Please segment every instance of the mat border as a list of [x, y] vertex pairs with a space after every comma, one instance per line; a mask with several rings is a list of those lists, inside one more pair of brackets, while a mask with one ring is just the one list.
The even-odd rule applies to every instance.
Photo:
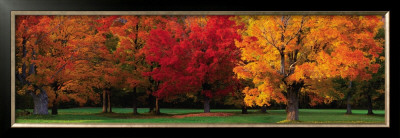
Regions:
[[390, 74], [390, 65], [389, 67], [390, 59], [389, 55], [390, 49], [390, 11], [11, 11], [11, 74], [15, 74], [15, 16], [20, 15], [381, 15], [385, 17], [385, 92], [385, 124], [308, 124], [231, 124], [216, 124], [212, 123], [208, 124], [186, 123], [176, 124], [168, 123], [123, 123], [125, 124], [117, 123], [82, 123], [78, 124], [70, 123], [27, 123], [15, 123], [15, 75], [11, 75], [11, 128], [179, 128], [183, 127], [188, 128], [217, 128], [221, 127], [225, 128], [248, 127], [359, 127], [357, 128], [374, 127], [389, 128], [390, 126]]

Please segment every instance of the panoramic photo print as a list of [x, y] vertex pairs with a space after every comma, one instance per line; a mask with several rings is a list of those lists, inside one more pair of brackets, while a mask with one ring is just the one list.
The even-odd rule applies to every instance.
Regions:
[[137, 124], [199, 124], [248, 125], [255, 124], [271, 125], [326, 124], [383, 124], [387, 122], [387, 103], [385, 56], [385, 15], [379, 15], [15, 15], [15, 76], [15, 123], [30, 124]]

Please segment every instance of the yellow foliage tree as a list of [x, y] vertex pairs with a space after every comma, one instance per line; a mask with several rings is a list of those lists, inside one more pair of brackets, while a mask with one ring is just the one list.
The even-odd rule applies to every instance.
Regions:
[[287, 105], [287, 120], [291, 121], [298, 120], [299, 92], [307, 92], [316, 101], [327, 101], [332, 100], [328, 93], [335, 93], [333, 89], [328, 89], [323, 87], [324, 82], [328, 84], [329, 78], [338, 77], [349, 78], [350, 80], [361, 79], [369, 79], [371, 74], [376, 72], [378, 64], [374, 64], [374, 60], [383, 49], [381, 45], [372, 38], [382, 24], [380, 17], [374, 16], [254, 16], [250, 17], [244, 17], [247, 30], [243, 30], [243, 41], [235, 43], [241, 49], [243, 62], [234, 69], [239, 78], [252, 79], [257, 88], [251, 89], [247, 88], [242, 92], [246, 94], [245, 100], [247, 105], [251, 106], [255, 104], [261, 106], [268, 103], [273, 99], [279, 102], [285, 102]]

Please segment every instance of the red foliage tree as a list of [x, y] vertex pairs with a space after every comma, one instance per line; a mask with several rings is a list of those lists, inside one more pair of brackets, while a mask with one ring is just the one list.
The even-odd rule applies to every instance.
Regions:
[[230, 82], [234, 81], [233, 70], [235, 63], [239, 58], [239, 52], [235, 45], [235, 40], [240, 40], [240, 35], [236, 32], [241, 26], [236, 25], [234, 21], [230, 20], [230, 16], [209, 16], [204, 18], [200, 17], [183, 19], [186, 24], [180, 24], [178, 18], [169, 22], [164, 30], [158, 29], [152, 30], [146, 45], [148, 52], [146, 58], [147, 62], [154, 62], [160, 66], [147, 74], [152, 76], [154, 80], [161, 81], [161, 83], [154, 95], [159, 98], [170, 98], [178, 94], [190, 92], [201, 92], [204, 99], [204, 112], [210, 112], [209, 102], [211, 97], [225, 95], [233, 90]]

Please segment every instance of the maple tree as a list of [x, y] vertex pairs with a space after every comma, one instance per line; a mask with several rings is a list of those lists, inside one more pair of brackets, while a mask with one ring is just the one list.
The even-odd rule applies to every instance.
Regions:
[[237, 46], [242, 50], [242, 60], [247, 61], [247, 64], [243, 63], [234, 69], [240, 78], [251, 78], [256, 86], [254, 89], [246, 88], [242, 91], [246, 94], [245, 101], [250, 107], [254, 104], [261, 105], [268, 104], [273, 99], [278, 102], [285, 102], [287, 106], [287, 120], [291, 121], [298, 120], [299, 93], [304, 92], [309, 93], [313, 99], [319, 101], [330, 100], [329, 94], [334, 88], [318, 89], [327, 84], [323, 82], [330, 82], [329, 78], [338, 76], [351, 79], [369, 79], [370, 73], [376, 73], [377, 65], [372, 62], [383, 48], [372, 39], [380, 23], [379, 17], [373, 16], [257, 16], [248, 20], [248, 27], [242, 42], [237, 42]]
[[[367, 81], [371, 79], [373, 74], [376, 74], [381, 65], [376, 60], [384, 57], [379, 55], [383, 49], [383, 38], [375, 39], [375, 36], [383, 24], [380, 16], [336, 16], [331, 19], [333, 21], [327, 25], [331, 26], [330, 30], [335, 29], [335, 33], [323, 35], [331, 37], [337, 35], [337, 40], [330, 40], [332, 44], [331, 53], [329, 58], [325, 55], [320, 55], [321, 62], [320, 64], [326, 67], [325, 70], [328, 68], [335, 74], [344, 79], [348, 80], [348, 90], [346, 91], [347, 103], [347, 114], [351, 114], [351, 100], [355, 90], [351, 87], [353, 82]], [[323, 32], [327, 30], [327, 26], [321, 27], [327, 23], [322, 24], [317, 24]], [[315, 35], [321, 35], [321, 33], [316, 33], [311, 35], [315, 40]]]
[[119, 47], [116, 48], [116, 57], [119, 61], [120, 67], [125, 74], [119, 76], [126, 77], [124, 83], [126, 88], [132, 89], [133, 93], [133, 113], [137, 115], [137, 87], [150, 87], [150, 82], [147, 77], [142, 75], [142, 72], [146, 72], [150, 69], [145, 60], [145, 56], [142, 49], [148, 34], [149, 27], [155, 23], [151, 22], [158, 17], [138, 16], [122, 16], [118, 18], [124, 21], [123, 25], [110, 28], [111, 32], [119, 38]]
[[[87, 59], [80, 52], [88, 54], [89, 47], [98, 42], [90, 38], [94, 33], [89, 24], [92, 20], [87, 16], [42, 16], [38, 24], [30, 29], [37, 29], [32, 31], [37, 34], [30, 35], [30, 40], [23, 36], [25, 32], [16, 31], [22, 35], [17, 35], [17, 47], [22, 45], [22, 54], [28, 45], [30, 46], [32, 55], [28, 58], [23, 55], [22, 58], [29, 61], [31, 66], [29, 76], [25, 78], [27, 82], [18, 92], [23, 95], [26, 90], [31, 91], [33, 90], [38, 92], [34, 93], [30, 92], [34, 99], [35, 109], [43, 109], [41, 113], [34, 110], [34, 114], [47, 114], [47, 104], [49, 101], [49, 106], [52, 106], [52, 114], [57, 114], [57, 105], [60, 100], [65, 101], [73, 99], [82, 105], [88, 100], [97, 101], [98, 96], [93, 91], [91, 86], [95, 85], [95, 81], [89, 77], [93, 73], [90, 66], [86, 65]], [[26, 69], [23, 64], [18, 70], [17, 77], [21, 73], [23, 75]], [[23, 27], [25, 20], [20, 20], [23, 22], [16, 22]], [[35, 96], [41, 96], [40, 100], [35, 100]], [[30, 18], [33, 16], [28, 16], [20, 18]]]
[[42, 17], [40, 16], [17, 16], [16, 19], [16, 77], [19, 80], [17, 84], [20, 84], [20, 89], [17, 94], [23, 94], [27, 93], [27, 94], [31, 95], [34, 101], [34, 107], [33, 114], [48, 114], [48, 106], [47, 108], [48, 98], [45, 89], [31, 83], [28, 79], [31, 75], [35, 75], [35, 65], [33, 61], [36, 54], [34, 50], [33, 50], [41, 40], [43, 38], [38, 39], [38, 34], [44, 34], [46, 33], [36, 28], [37, 27]]
[[[248, 105], [246, 104], [245, 99], [244, 101], [246, 95], [242, 91], [246, 88], [254, 88], [254, 85], [250, 79], [244, 80], [246, 79], [237, 79], [234, 83], [231, 95], [228, 95], [224, 102], [224, 104], [230, 105], [234, 105], [237, 108], [241, 108], [242, 110], [241, 114], [246, 114], [248, 113], [247, 110]], [[266, 110], [265, 111], [266, 113]]]
[[[349, 83], [349, 79], [347, 78], [343, 78], [338, 81], [335, 82], [342, 86], [340, 86], [335, 89], [338, 89], [343, 93], [347, 95], [346, 99], [347, 101], [347, 114], [351, 114], [351, 104], [353, 104], [353, 101], [361, 101], [366, 100], [367, 105], [368, 109], [368, 113], [366, 114], [373, 114], [372, 110], [373, 100], [378, 98], [385, 95], [383, 95], [385, 91], [384, 88], [384, 84], [385, 80], [384, 79], [385, 73], [384, 69], [385, 65], [384, 64], [385, 62], [384, 51], [377, 56], [373, 56], [375, 57], [375, 59], [371, 58], [371, 63], [376, 64], [373, 66], [378, 66], [378, 69], [374, 68], [373, 68], [371, 76], [367, 75], [368, 79], [356, 79], [352, 81], [352, 85], [350, 88]], [[384, 43], [384, 29], [380, 28], [378, 33], [375, 35], [374, 39], [383, 45]], [[347, 80], [347, 83], [343, 82]]]
[[107, 36], [117, 38], [116, 43], [107, 45], [100, 47], [102, 62], [98, 69], [103, 75], [102, 78], [105, 90], [103, 93], [103, 103], [103, 112], [107, 112], [105, 105], [107, 100], [107, 107], [110, 111], [110, 100], [109, 95], [111, 94], [109, 90], [111, 87], [119, 89], [127, 89], [133, 92], [133, 113], [137, 115], [137, 87], [148, 88], [150, 108], [151, 113], [153, 110], [153, 105], [152, 94], [153, 88], [156, 82], [152, 81], [150, 77], [142, 75], [142, 72], [146, 72], [151, 70], [153, 66], [148, 64], [144, 61], [145, 55], [142, 48], [147, 38], [149, 31], [155, 27], [162, 28], [165, 21], [165, 19], [160, 16], [110, 16], [96, 20], [99, 24], [98, 30]]
[[113, 36], [110, 29], [116, 22], [122, 22], [118, 20], [118, 16], [107, 16], [103, 17], [99, 17], [96, 21], [96, 28], [98, 32], [98, 35], [102, 36], [101, 38], [106, 40], [95, 49], [97, 53], [94, 57], [92, 61], [94, 63], [94, 67], [98, 75], [97, 77], [100, 81], [99, 84], [99, 88], [103, 90], [102, 95], [102, 102], [103, 106], [102, 113], [112, 112], [111, 99], [111, 94], [112, 88], [121, 85], [124, 78], [118, 76], [122, 73], [118, 65], [118, 59], [116, 58], [117, 52], [115, 52], [117, 48], [119, 40], [113, 40], [118, 42], [116, 43], [112, 43]]
[[[377, 58], [375, 62], [376, 64], [380, 64], [380, 66], [377, 73], [373, 74], [371, 79], [363, 83], [365, 87], [361, 87], [367, 89], [363, 89], [363, 94], [367, 99], [368, 110], [367, 114], [374, 114], [372, 110], [373, 106], [373, 102], [371, 101], [376, 101], [376, 99], [380, 97], [384, 97], [385, 89], [385, 54], [384, 50], [380, 55], [379, 58]], [[383, 46], [384, 42], [383, 40], [385, 39], [384, 29], [382, 27], [378, 32], [375, 37], [375, 39], [380, 40], [382, 40], [382, 44]]]
[[149, 52], [146, 56], [147, 62], [155, 62], [160, 66], [148, 73], [157, 81], [162, 81], [155, 95], [160, 98], [168, 98], [178, 94], [201, 91], [204, 99], [204, 112], [210, 112], [209, 101], [214, 96], [218, 96], [225, 95], [232, 90], [232, 86], [225, 86], [220, 84], [226, 84], [233, 80], [233, 74], [232, 69], [235, 65], [235, 61], [239, 58], [239, 53], [234, 44], [234, 40], [240, 40], [240, 35], [235, 31], [241, 26], [237, 26], [234, 21], [230, 20], [228, 16], [210, 16], [203, 18], [190, 18], [184, 19], [187, 23], [184, 25], [179, 24], [177, 19], [171, 19], [165, 30], [159, 29], [152, 30], [145, 46]]
[[160, 114], [159, 98], [154, 96], [155, 90], [156, 92], [161, 81], [154, 80], [152, 77], [145, 73], [146, 72], [150, 72], [152, 71], [159, 66], [158, 64], [154, 64], [154, 62], [146, 62], [146, 58], [149, 53], [148, 49], [144, 48], [146, 43], [149, 38], [149, 37], [151, 30], [156, 29], [164, 29], [167, 27], [167, 23], [170, 17], [166, 16], [140, 16], [141, 18], [140, 27], [140, 31], [138, 32], [138, 36], [141, 40], [141, 44], [139, 52], [140, 56], [140, 63], [143, 69], [139, 72], [142, 76], [143, 82], [143, 87], [146, 88], [146, 92], [148, 96], [147, 100], [149, 105], [149, 113]]

